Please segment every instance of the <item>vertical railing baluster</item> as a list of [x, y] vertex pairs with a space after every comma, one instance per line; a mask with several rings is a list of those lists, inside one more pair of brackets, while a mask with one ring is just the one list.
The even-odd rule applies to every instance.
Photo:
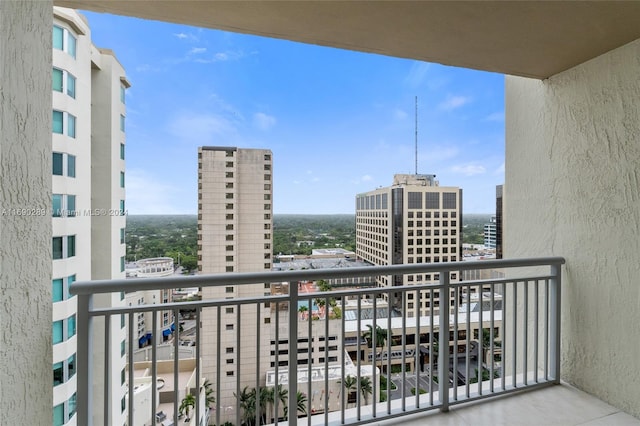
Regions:
[[466, 338], [465, 377], [465, 394], [466, 398], [470, 398], [470, 385], [471, 363], [470, 359], [471, 353], [470, 354], [471, 338], [472, 331], [470, 318], [471, 316], [471, 286], [467, 284], [466, 289], [466, 331]]
[[[262, 390], [260, 386], [260, 352], [261, 348], [260, 341], [261, 319], [261, 304], [256, 302], [256, 375], [255, 379], [256, 399], [256, 414], [255, 420], [257, 425], [259, 425], [261, 416], [264, 415], [266, 419], [266, 407], [265, 409], [265, 413], [260, 412], [263, 408], [261, 402], [261, 394]], [[266, 390], [266, 385], [264, 389]]]
[[[440, 279], [439, 330], [439, 366], [438, 370], [439, 376], [439, 397], [441, 405], [441, 411], [446, 413], [449, 409], [449, 319], [449, 281], [450, 277], [447, 271], [440, 272]], [[445, 300], [443, 304], [443, 294], [446, 294]]]
[[429, 397], [430, 405], [433, 406], [434, 402], [433, 393], [434, 389], [433, 385], [434, 359], [435, 355], [434, 346], [435, 341], [434, 334], [434, 291], [432, 287], [429, 290], [429, 323], [430, 321], [429, 330], [429, 393]]
[[[137, 321], [134, 323], [133, 320], [134, 316], [134, 312], [132, 310], [129, 314], [129, 322], [130, 326], [128, 332], [128, 365], [129, 369], [128, 374], [129, 381], [128, 386], [128, 421], [131, 426], [135, 423], [133, 422], [134, 416], [134, 391], [135, 387], [134, 380], [134, 372], [133, 343], [133, 332], [134, 328], [130, 324], [136, 324], [135, 330], [137, 330]], [[108, 320], [105, 316], [105, 322]], [[105, 407], [106, 409], [110, 409], [110, 407]], [[109, 373], [106, 370], [105, 373]]]
[[[280, 360], [279, 362], [280, 332], [280, 302], [277, 301], [275, 311], [276, 318], [275, 335], [275, 359], [274, 390], [274, 422], [277, 426], [279, 415], [279, 401], [278, 397], [279, 377], [280, 373], [279, 366]], [[291, 343], [289, 339], [288, 343], [289, 353], [291, 350]], [[238, 412], [238, 418], [237, 425], [241, 424], [239, 414]], [[292, 306], [289, 298], [289, 306]]]
[[[312, 341], [313, 337], [312, 326], [312, 318], [310, 314], [307, 318], [307, 335], [309, 339], [308, 348], [308, 356], [309, 362], [308, 362], [307, 385], [307, 402], [308, 406], [307, 411], [307, 424], [311, 426], [311, 418], [312, 386], [312, 355]], [[324, 353], [325, 357], [325, 381], [326, 381], [328, 374], [326, 373], [328, 368], [328, 321], [325, 321], [325, 349]], [[308, 307], [308, 312], [312, 313], [312, 300], [310, 297], [307, 301]], [[324, 388], [327, 388], [326, 384]], [[324, 411], [327, 411], [326, 407]]]
[[[179, 326], [175, 331], [173, 343], [173, 351], [174, 355], [173, 364], [174, 395], [174, 421], [177, 425], [177, 421], [180, 403], [179, 374], [179, 345], [178, 347], [179, 339]], [[174, 307], [173, 313], [175, 319], [178, 315], [178, 309]], [[153, 310], [155, 316], [159, 313], [155, 310]], [[129, 424], [133, 424], [132, 422]]]
[[[387, 305], [387, 329], [386, 346], [387, 386], [387, 414], [391, 414], [391, 392], [392, 388], [391, 373], [391, 349], [392, 329], [391, 316], [392, 306], [390, 302], [392, 300], [392, 292], [387, 293], [387, 300], [389, 301]], [[385, 348], [383, 344], [381, 347], [381, 362], [382, 362], [384, 350]], [[388, 277], [390, 282], [394, 278]]]
[[[339, 390], [340, 402], [339, 400], [340, 410], [340, 423], [345, 425], [345, 409], [344, 382], [345, 378], [346, 358], [343, 353], [341, 357], [340, 381]], [[345, 323], [344, 319], [341, 323], [342, 346], [344, 349]], [[342, 304], [343, 316], [345, 311], [345, 301], [343, 297]], [[328, 413], [325, 413], [325, 424], [327, 424], [327, 417]], [[355, 336], [359, 340], [361, 336]]]
[[[236, 388], [239, 396], [240, 392], [241, 382], [241, 372], [242, 360], [241, 355], [242, 351], [241, 346], [241, 336], [240, 336], [242, 328], [242, 304], [238, 303], [237, 305], [236, 318], [236, 329], [234, 330], [236, 338], [236, 347], [235, 345], [236, 353]], [[255, 396], [256, 400], [255, 401], [256, 406], [259, 406], [259, 396], [257, 393]], [[256, 393], [259, 389], [255, 389]]]
[[[288, 363], [288, 396], [288, 425], [297, 425], [297, 381], [298, 377], [297, 366], [297, 355], [298, 327], [297, 314], [291, 315], [291, 308], [289, 308], [289, 340]], [[297, 310], [298, 302], [299, 298], [297, 285], [289, 285], [289, 306]]]
[[416, 378], [415, 407], [420, 408], [420, 365], [419, 365], [421, 357], [420, 348], [420, 319], [421, 315], [420, 302], [420, 290], [416, 290], [414, 296], [414, 302], [413, 306], [416, 323], [414, 333], [414, 361], [413, 366]]
[[[407, 317], [406, 306], [406, 293], [403, 289], [401, 292], [402, 319], [401, 344], [402, 351], [401, 360], [401, 372], [402, 382], [405, 383], [406, 381], [406, 335], [407, 337], [406, 328], [406, 321]], [[403, 385], [401, 395], [402, 395], [401, 399], [402, 411], [406, 411], [406, 398], [407, 398], [405, 385], [404, 387]]]
[[[221, 424], [221, 418], [220, 420], [221, 412], [221, 366], [221, 348], [222, 344], [220, 340], [221, 332], [221, 306], [216, 306], [216, 336], [218, 336], [216, 347], [216, 371], [215, 375], [216, 379], [216, 424]], [[239, 406], [239, 393], [237, 393], [236, 406]], [[238, 419], [239, 412], [237, 413], [236, 418]]]
[[549, 283], [549, 279], [545, 280], [544, 293], [544, 301], [545, 305], [544, 318], [544, 375], [545, 381], [549, 380], [549, 351], [550, 347], [549, 322], [550, 318], [549, 303], [550, 294]]
[[[358, 388], [361, 380], [361, 363], [362, 353], [361, 340], [360, 336], [362, 336], [361, 322], [362, 314], [361, 298], [358, 296], [357, 305], [357, 319], [358, 317], [357, 326], [357, 331], [358, 341], [357, 348], [356, 365], [357, 369], [356, 378], [356, 410], [357, 420], [360, 421], [361, 419], [361, 406], [360, 393]], [[375, 331], [372, 327], [372, 335]]]
[[534, 323], [533, 321], [534, 329], [533, 333], [534, 355], [533, 361], [534, 363], [534, 367], [533, 369], [534, 375], [533, 379], [535, 383], [538, 383], [538, 355], [539, 347], [538, 349], [539, 337], [539, 281], [537, 278], [534, 282], [534, 304], [535, 308], [534, 313]]
[[505, 324], [507, 320], [507, 285], [505, 281], [501, 285], [502, 306], [501, 329], [501, 334], [502, 338], [501, 347], [500, 366], [501, 380], [501, 387], [503, 391], [506, 390], [505, 357], [507, 350], [506, 350], [508, 341]]
[[512, 385], [515, 389], [517, 386], [517, 311], [517, 302], [518, 282], [514, 280], [513, 285], [512, 322], [513, 322], [512, 335], [512, 375]]
[[528, 383], [528, 326], [529, 322], [528, 317], [528, 287], [529, 281], [526, 279], [523, 283], [523, 334], [522, 339], [523, 351], [523, 358], [522, 362], [523, 368], [523, 384], [526, 386]]
[[561, 340], [561, 265], [557, 263], [551, 265], [550, 296], [551, 296], [550, 303], [550, 329], [551, 333], [550, 337], [551, 367], [550, 375], [554, 383], [560, 384], [560, 374], [561, 362], [560, 358]]
[[[329, 366], [328, 362], [329, 356], [329, 318], [325, 317], [325, 347], [324, 356], [325, 360], [324, 365], [324, 391], [325, 389], [324, 407], [325, 425], [328, 421], [329, 402], [330, 394], [328, 385], [329, 383]], [[309, 389], [308, 400], [311, 396], [311, 388], [312, 378], [309, 374]], [[311, 413], [308, 412], [307, 416], [308, 418], [308, 425], [311, 425]], [[311, 336], [311, 321], [309, 321], [309, 336]], [[344, 345], [340, 347], [344, 348]], [[311, 373], [311, 366], [310, 371]]]
[[489, 362], [490, 370], [489, 372], [490, 376], [490, 384], [489, 389], [490, 393], [494, 393], [494, 381], [495, 373], [494, 369], [495, 357], [495, 338], [496, 338], [494, 330], [495, 328], [495, 283], [491, 283], [490, 286], [490, 349], [489, 347], [490, 354], [490, 358]]
[[[372, 411], [373, 419], [377, 417], [377, 410], [378, 397], [377, 399], [378, 391], [377, 358], [377, 342], [375, 337], [377, 333], [372, 333], [372, 339], [371, 348], [372, 356], [371, 365], [373, 366], [372, 373], [373, 381], [372, 379], [373, 391], [373, 402]], [[373, 330], [377, 329], [377, 294], [373, 294]]]
[[111, 360], [111, 346], [110, 342], [111, 336], [111, 315], [105, 315], [104, 320], [104, 379], [103, 388], [104, 396], [103, 394], [104, 401], [103, 405], [104, 409], [103, 416], [103, 420], [105, 425], [111, 424], [111, 407], [113, 402], [111, 392], [111, 376], [110, 372]]
[[483, 388], [483, 378], [484, 368], [483, 364], [484, 354], [484, 337], [483, 308], [483, 294], [484, 286], [480, 285], [478, 289], [478, 301], [479, 311], [478, 318], [479, 322], [478, 339], [477, 375], [478, 381], [478, 394], [482, 396]]
[[453, 327], [454, 327], [453, 334], [454, 332], [453, 347], [453, 361], [454, 365], [452, 366], [454, 383], [453, 390], [453, 399], [454, 401], [458, 399], [458, 348], [459, 326], [459, 320], [458, 316], [460, 311], [459, 306], [460, 289], [457, 285], [454, 290], [454, 309], [453, 318], [454, 322]]
[[157, 320], [158, 320], [156, 312], [152, 312], [152, 331], [153, 329], [152, 338], [152, 394], [152, 426], [156, 426], [157, 422], [156, 421], [155, 411], [158, 406], [157, 395], [157, 337], [155, 332], [157, 329]]
[[[199, 305], [196, 309], [196, 324], [195, 329], [196, 351], [195, 357], [196, 371], [196, 400], [195, 413], [197, 421], [196, 425], [199, 425], [203, 408], [201, 405], [201, 395], [202, 397], [201, 380], [202, 376], [201, 371], [200, 355], [201, 350], [200, 345], [201, 341], [200, 334], [201, 308]], [[176, 321], [178, 321], [178, 316], [174, 315], [173, 319], [176, 336], [176, 340], [178, 339], [179, 327], [179, 321], [176, 327]], [[206, 410], [207, 401], [206, 400], [206, 390], [204, 401]]]

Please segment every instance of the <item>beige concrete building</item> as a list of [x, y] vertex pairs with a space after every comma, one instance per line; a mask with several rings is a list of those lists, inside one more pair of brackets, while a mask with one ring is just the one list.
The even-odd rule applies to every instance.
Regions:
[[[123, 68], [110, 50], [97, 48], [92, 44], [90, 31], [86, 19], [74, 10], [55, 7], [53, 11], [52, 88], [52, 192], [53, 268], [52, 272], [53, 330], [53, 425], [76, 425], [76, 333], [77, 301], [69, 294], [68, 285], [77, 280], [124, 278], [124, 235], [126, 219], [123, 211], [125, 198], [124, 177], [125, 170], [124, 153], [125, 136], [124, 121], [126, 110], [124, 94], [129, 85]], [[116, 401], [123, 400], [126, 390], [120, 376], [125, 367], [125, 359], [121, 350], [126, 338], [126, 326], [122, 318], [114, 316], [111, 321], [110, 345], [111, 375], [110, 397]], [[104, 327], [97, 327], [95, 335], [94, 359], [98, 370], [104, 367]], [[106, 307], [124, 305], [123, 293], [101, 295], [95, 299], [95, 306]], [[110, 416], [114, 425], [124, 425], [124, 412], [119, 404], [113, 404]], [[97, 412], [101, 416], [104, 387], [101, 381], [94, 389]]]
[[[198, 151], [198, 267], [201, 274], [270, 271], [272, 264], [272, 154], [270, 150], [226, 147], [201, 147]], [[256, 356], [257, 337], [256, 324], [270, 324], [270, 310], [264, 307], [258, 312], [255, 305], [244, 305], [241, 313], [234, 307], [221, 308], [219, 325], [216, 309], [204, 309], [202, 315], [202, 365], [204, 376], [220, 382], [221, 394], [216, 396], [223, 406], [235, 406], [234, 393], [238, 379], [243, 386], [255, 387], [255, 379], [261, 368], [267, 369], [266, 361], [269, 357], [269, 332], [260, 334], [260, 357]], [[240, 298], [270, 294], [270, 283], [253, 284], [202, 289], [202, 299]], [[217, 355], [217, 349], [223, 356], [219, 359]], [[218, 337], [218, 326], [222, 329]]]
[[[417, 175], [396, 174], [392, 186], [379, 188], [356, 196], [356, 253], [359, 258], [376, 265], [451, 262], [459, 260], [461, 256], [462, 202], [462, 189], [455, 187], [441, 187], [433, 175]], [[435, 306], [431, 306], [426, 294], [420, 301], [412, 299], [413, 294], [408, 294], [403, 307], [400, 300], [389, 301], [392, 309], [405, 311], [408, 316], [426, 315], [431, 309], [437, 308], [439, 301], [434, 301]], [[411, 274], [377, 278], [378, 286], [396, 286], [438, 282], [439, 278], [438, 274]], [[451, 281], [459, 279], [458, 273], [452, 272]]]

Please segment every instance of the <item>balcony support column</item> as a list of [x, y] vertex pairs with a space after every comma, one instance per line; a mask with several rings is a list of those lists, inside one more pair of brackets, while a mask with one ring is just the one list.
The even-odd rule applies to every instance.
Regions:
[[93, 362], [91, 351], [93, 344], [92, 334], [93, 318], [88, 314], [92, 309], [92, 295], [81, 294], [77, 296], [78, 300], [77, 323], [77, 424], [91, 426], [93, 423], [93, 396], [92, 387], [93, 379], [91, 366]]
[[[298, 362], [297, 358], [298, 336], [298, 302], [299, 298], [297, 282], [289, 281], [289, 331], [288, 344], [289, 348], [288, 353], [288, 411], [287, 425], [297, 425], [297, 387], [298, 373], [297, 368]], [[309, 315], [308, 321], [312, 321], [312, 315]]]

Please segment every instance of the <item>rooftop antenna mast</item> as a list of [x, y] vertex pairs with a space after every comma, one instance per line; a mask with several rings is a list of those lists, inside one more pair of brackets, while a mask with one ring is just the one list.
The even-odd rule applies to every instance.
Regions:
[[418, 172], [418, 98], [416, 94], [415, 99], [415, 173], [417, 176]]

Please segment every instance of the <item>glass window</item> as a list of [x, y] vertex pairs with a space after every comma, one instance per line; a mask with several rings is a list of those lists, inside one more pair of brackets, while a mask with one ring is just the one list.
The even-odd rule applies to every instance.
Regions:
[[122, 86], [120, 88], [120, 99], [123, 104], [125, 103], [125, 88], [126, 87]]
[[72, 75], [68, 73], [67, 74], [67, 95], [75, 99], [75, 94], [76, 78]]
[[121, 143], [120, 146], [120, 159], [124, 160], [125, 158], [125, 145]]
[[124, 200], [120, 200], [120, 211], [121, 215], [125, 215], [125, 202]]
[[125, 187], [125, 174], [124, 172], [120, 172], [120, 187], [123, 188]]
[[68, 119], [68, 123], [67, 134], [70, 137], [75, 138], [76, 134], [76, 117], [70, 114], [67, 114]]
[[120, 268], [121, 272], [124, 272], [125, 270], [125, 258], [123, 255], [120, 259]]
[[59, 363], [55, 363], [53, 366], [53, 385], [56, 386], [63, 383], [64, 381], [64, 371], [63, 364], [64, 363], [60, 362]]
[[76, 38], [67, 31], [67, 53], [75, 59], [76, 57], [76, 42], [77, 44]]
[[52, 197], [52, 216], [55, 217], [61, 217], [62, 215], [62, 205], [63, 195], [61, 194], [53, 194]]
[[75, 392], [68, 401], [68, 413], [69, 418], [71, 418], [75, 415], [76, 411], [77, 402], [77, 395]]
[[76, 354], [74, 354], [67, 360], [68, 368], [68, 379], [72, 377], [76, 374]]
[[63, 321], [59, 320], [61, 321], [57, 321], [53, 322], [53, 344], [55, 344], [59, 343], [63, 341]]
[[75, 314], [70, 317], [67, 320], [68, 335], [67, 338], [70, 338], [76, 335], [76, 316]]
[[120, 115], [120, 130], [124, 132], [125, 130], [125, 117], [124, 115]]
[[68, 155], [68, 161], [67, 176], [76, 178], [76, 157], [72, 155]]
[[121, 228], [120, 231], [120, 243], [123, 244], [125, 243], [125, 228]]
[[63, 28], [57, 26], [53, 26], [53, 48], [60, 50], [64, 49], [63, 48], [63, 41], [64, 33]]
[[53, 412], [53, 426], [61, 426], [65, 423], [64, 418], [64, 403], [63, 403], [54, 407]]
[[126, 352], [125, 347], [125, 341], [121, 341], [121, 356], [124, 356]]
[[53, 174], [55, 175], [59, 175], [59, 176], [63, 175], [63, 154], [54, 152], [53, 155]]
[[53, 133], [62, 134], [63, 132], [63, 115], [64, 115], [62, 111], [59, 111], [53, 110]]
[[[70, 276], [67, 279], [67, 283], [68, 287], [67, 288], [76, 281], [76, 276], [75, 274]], [[68, 297], [71, 297], [69, 294]]]
[[76, 196], [74, 195], [67, 195], [67, 200], [66, 213], [68, 217], [75, 217], [76, 215], [76, 210], [75, 212], [76, 206]]
[[67, 236], [67, 257], [71, 257], [75, 256], [75, 235], [71, 236]]
[[59, 69], [53, 68], [53, 70], [52, 87], [54, 91], [62, 92], [63, 90], [63, 71]]
[[63, 249], [63, 244], [62, 237], [53, 237], [52, 242], [53, 259], [55, 260], [58, 259], [62, 259]]
[[63, 279], [56, 279], [52, 280], [52, 301], [54, 302], [58, 302], [64, 300], [63, 281]]

